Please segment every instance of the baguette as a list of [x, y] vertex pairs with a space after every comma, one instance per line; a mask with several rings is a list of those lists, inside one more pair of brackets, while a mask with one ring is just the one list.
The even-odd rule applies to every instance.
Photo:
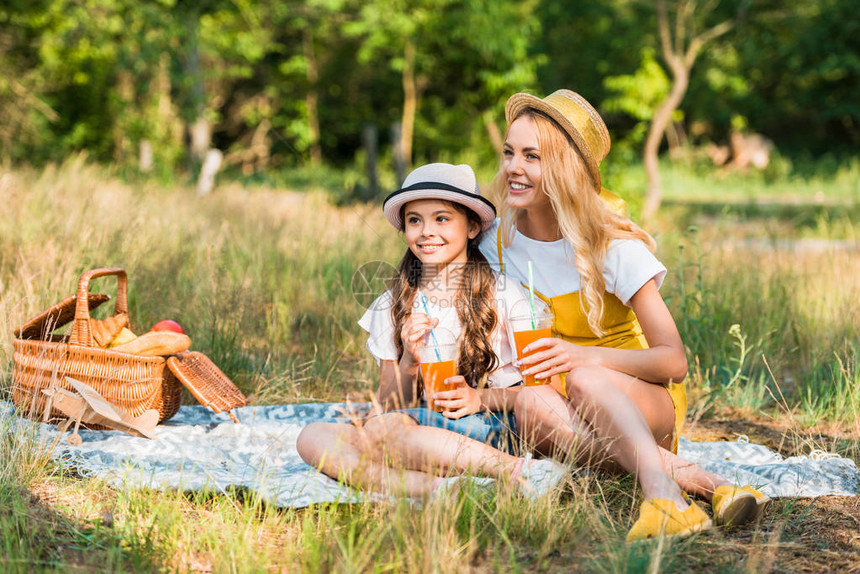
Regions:
[[157, 356], [177, 354], [185, 351], [189, 349], [191, 344], [191, 339], [186, 335], [178, 333], [166, 331], [150, 332], [140, 335], [135, 339], [127, 343], [114, 347], [112, 350], [144, 356]]
[[90, 331], [95, 342], [99, 347], [104, 348], [108, 347], [117, 336], [121, 332], [123, 328], [128, 326], [128, 315], [124, 314], [121, 314], [108, 317], [103, 320], [90, 319]]

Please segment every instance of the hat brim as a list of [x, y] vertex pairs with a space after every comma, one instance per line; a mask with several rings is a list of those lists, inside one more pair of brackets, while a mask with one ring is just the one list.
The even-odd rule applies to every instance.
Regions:
[[423, 199], [437, 199], [463, 205], [473, 211], [480, 217], [483, 232], [491, 227], [496, 217], [496, 210], [493, 204], [485, 198], [445, 184], [422, 183], [392, 192], [384, 201], [383, 210], [385, 216], [396, 229], [403, 229], [403, 222], [401, 214], [402, 207], [408, 202]]
[[506, 121], [509, 126], [522, 112], [528, 109], [533, 109], [549, 117], [558, 124], [573, 141], [583, 158], [590, 173], [596, 184], [596, 189], [600, 191], [602, 184], [599, 163], [593, 155], [582, 134], [562, 112], [553, 106], [548, 104], [542, 99], [530, 94], [522, 93], [516, 93], [507, 100], [505, 112]]

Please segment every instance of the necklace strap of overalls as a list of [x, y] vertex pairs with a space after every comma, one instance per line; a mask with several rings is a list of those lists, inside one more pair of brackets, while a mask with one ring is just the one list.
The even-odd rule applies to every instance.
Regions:
[[502, 251], [501, 228], [501, 223], [497, 230], [497, 245], [499, 264], [499, 271], [502, 275], [504, 272], [504, 265], [502, 257]]

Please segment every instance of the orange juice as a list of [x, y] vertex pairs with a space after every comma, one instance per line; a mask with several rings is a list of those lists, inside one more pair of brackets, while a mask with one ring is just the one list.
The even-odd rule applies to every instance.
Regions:
[[[552, 336], [550, 327], [531, 330], [514, 331], [514, 336], [516, 348], [517, 356], [520, 360], [537, 352], [533, 351], [525, 355], [523, 353], [523, 349], [531, 343], [542, 338], [549, 338]], [[528, 375], [524, 377], [524, 385], [531, 386], [546, 384], [548, 380], [537, 381], [533, 375]], [[521, 369], [525, 369], [535, 366], [530, 364], [528, 367], [522, 365]]]
[[420, 363], [424, 387], [424, 395], [429, 408], [437, 412], [441, 412], [445, 409], [436, 407], [432, 398], [434, 393], [448, 390], [452, 388], [444, 384], [445, 379], [456, 375], [456, 362], [453, 360], [425, 363]]

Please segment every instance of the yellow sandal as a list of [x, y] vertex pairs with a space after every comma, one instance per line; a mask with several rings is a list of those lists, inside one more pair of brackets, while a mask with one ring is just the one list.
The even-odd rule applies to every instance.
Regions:
[[748, 485], [743, 487], [736, 487], [732, 485], [723, 485], [715, 489], [711, 503], [715, 522], [719, 525], [736, 526], [757, 520], [771, 501], [769, 497]]
[[679, 510], [674, 502], [663, 499], [647, 499], [641, 505], [638, 519], [627, 534], [627, 542], [643, 540], [660, 536], [688, 536], [696, 532], [700, 532], [710, 529], [714, 524], [702, 508], [692, 501], [687, 509], [683, 511]]

